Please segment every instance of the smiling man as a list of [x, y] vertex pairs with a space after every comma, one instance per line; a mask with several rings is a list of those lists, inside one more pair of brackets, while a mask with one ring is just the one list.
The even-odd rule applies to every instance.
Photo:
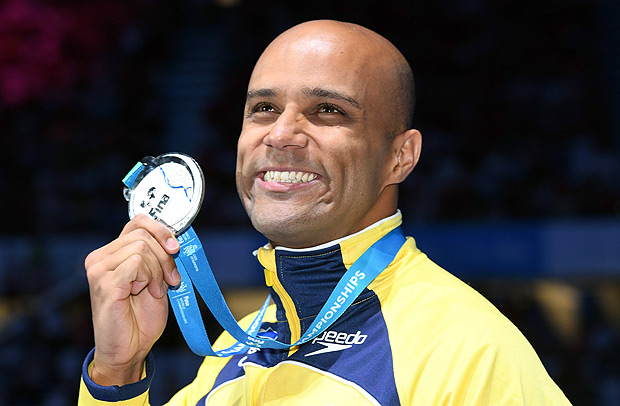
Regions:
[[237, 185], [242, 200], [254, 226], [274, 244], [293, 248], [310, 247], [354, 233], [396, 212], [397, 184], [406, 178], [418, 159], [421, 143], [420, 132], [409, 128], [413, 106], [412, 72], [399, 51], [383, 38], [361, 27], [325, 22], [303, 25], [276, 39], [259, 59], [250, 80], [243, 126], [238, 146]]
[[[397, 210], [398, 186], [416, 166], [421, 148], [421, 133], [411, 128], [414, 100], [413, 77], [409, 65], [399, 51], [383, 37], [360, 26], [332, 21], [311, 21], [292, 28], [275, 39], [259, 58], [250, 80], [238, 149], [236, 178], [239, 195], [255, 228], [270, 242], [257, 252], [274, 302], [261, 326], [262, 334], [293, 345], [311, 329], [314, 320], [323, 325], [341, 310], [358, 285], [366, 287], [335, 323], [306, 342], [289, 350], [255, 349], [226, 358], [206, 357], [193, 383], [181, 390], [169, 403], [173, 405], [559, 405], [570, 404], [546, 372], [530, 344], [509, 320], [474, 290], [432, 262], [416, 246], [414, 239], [400, 235], [401, 213]], [[127, 224], [118, 239], [90, 254], [85, 263], [90, 284], [96, 347], [85, 360], [79, 404], [105, 404], [116, 400], [135, 405], [148, 403], [148, 390], [154, 371], [150, 350], [165, 328], [168, 305], [165, 288], [181, 281], [171, 256], [180, 249], [168, 228], [144, 216], [137, 216]], [[373, 261], [358, 265], [376, 242], [392, 241], [385, 250], [393, 252], [386, 268], [375, 269]], [[215, 345], [225, 349], [236, 342], [225, 332]], [[341, 278], [346, 283], [330, 297]], [[252, 316], [240, 323], [250, 325]]]

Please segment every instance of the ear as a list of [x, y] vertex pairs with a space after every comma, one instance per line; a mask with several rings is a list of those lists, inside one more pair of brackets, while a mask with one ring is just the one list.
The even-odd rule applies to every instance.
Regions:
[[418, 130], [410, 129], [396, 136], [392, 143], [392, 162], [389, 185], [403, 182], [411, 172], [418, 162], [421, 150], [422, 139], [421, 134]]

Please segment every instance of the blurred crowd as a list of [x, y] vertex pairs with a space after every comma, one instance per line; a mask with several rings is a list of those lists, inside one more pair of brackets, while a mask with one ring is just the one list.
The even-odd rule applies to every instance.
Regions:
[[[610, 69], [620, 58], [601, 22], [609, 11], [604, 1], [570, 0], [517, 1], [445, 0], [432, 2], [348, 0], [331, 3], [273, 1], [268, 3], [237, 0], [189, 0], [170, 2], [159, 0], [5, 0], [0, 3], [0, 181], [0, 212], [4, 217], [3, 238], [28, 235], [36, 246], [37, 236], [63, 234], [114, 236], [128, 219], [120, 180], [140, 157], [178, 150], [192, 155], [202, 165], [207, 181], [207, 196], [196, 226], [235, 229], [250, 227], [236, 194], [234, 180], [236, 138], [240, 130], [245, 90], [253, 64], [265, 45], [282, 30], [307, 19], [332, 18], [363, 24], [393, 41], [411, 62], [416, 77], [417, 95], [415, 126], [423, 133], [423, 151], [419, 166], [402, 187], [401, 207], [408, 222], [526, 220], [555, 218], [620, 216], [620, 132], [611, 90], [620, 85], [620, 72]], [[0, 265], [0, 405], [62, 405], [74, 403], [81, 360], [92, 345], [88, 296], [80, 278], [72, 295], [57, 308], [49, 309], [36, 297], [58, 282], [47, 277], [44, 260], [34, 257], [24, 266]], [[574, 404], [620, 404], [619, 394], [605, 385], [619, 382], [619, 325], [607, 324], [596, 299], [596, 286], [583, 290], [579, 304], [583, 316], [578, 339], [568, 343], [554, 336], [554, 327], [543, 318], [534, 296], [502, 297], [511, 288], [479, 282], [482, 290], [525, 332]], [[161, 344], [163, 368], [188, 352], [176, 336]], [[157, 401], [169, 395], [167, 388], [153, 394]], [[169, 377], [170, 391], [178, 383]], [[24, 284], [14, 275], [26, 275]], [[197, 72], [202, 85], [195, 86]]]
[[[245, 1], [97, 1], [5, 0], [0, 8], [0, 131], [3, 141], [0, 186], [8, 198], [2, 199], [2, 212], [11, 212], [5, 232], [74, 232], [116, 230], [126, 217], [120, 196], [120, 180], [139, 158], [193, 145], [186, 152], [198, 159], [206, 173], [211, 197], [198, 220], [204, 226], [248, 226], [234, 189], [234, 162], [236, 139], [240, 129], [245, 89], [252, 65], [266, 43], [285, 28], [306, 19], [328, 17], [363, 23], [390, 38], [408, 57], [416, 74], [418, 98], [415, 124], [424, 135], [423, 155], [418, 169], [404, 186], [401, 206], [410, 220], [427, 221], [461, 219], [534, 218], [617, 215], [620, 211], [620, 137], [615, 129], [610, 82], [620, 80], [607, 72], [612, 56], [605, 53], [605, 32], [597, 24], [602, 6], [589, 1], [497, 2], [455, 0], [415, 6], [403, 0], [382, 4], [373, 1], [337, 2], [327, 11], [301, 4], [276, 1], [267, 6]], [[216, 81], [210, 94], [192, 113], [208, 135], [191, 144], [186, 140], [198, 137], [185, 127], [170, 125], [176, 117], [172, 104], [185, 100], [166, 97], [165, 88], [180, 88], [178, 77], [161, 73], [184, 69], [176, 59], [191, 42], [205, 41], [204, 35], [193, 39], [190, 27], [202, 27], [210, 36], [200, 52], [218, 57], [209, 73]], [[217, 46], [222, 51], [207, 53]]]

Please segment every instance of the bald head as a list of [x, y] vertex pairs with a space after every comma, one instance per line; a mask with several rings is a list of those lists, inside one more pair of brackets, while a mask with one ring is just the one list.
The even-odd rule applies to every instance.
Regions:
[[303, 23], [281, 34], [265, 50], [256, 64], [248, 88], [244, 118], [237, 150], [237, 189], [254, 227], [274, 244], [295, 248], [311, 247], [355, 233], [396, 212], [399, 184], [407, 177], [417, 162], [421, 144], [420, 132], [410, 128], [410, 119], [413, 109], [413, 79], [408, 63], [399, 51], [386, 39], [367, 29], [356, 25], [324, 20]]
[[269, 239], [272, 244], [298, 248], [310, 247], [355, 233], [396, 212], [398, 184], [406, 178], [417, 162], [421, 145], [421, 134], [410, 127], [413, 108], [413, 80], [410, 67], [403, 56], [389, 41], [368, 29], [352, 24], [324, 20], [303, 23], [283, 33], [269, 45], [258, 60], [249, 82], [243, 124], [238, 143], [237, 166], [237, 185], [239, 194], [255, 228]]
[[308, 55], [308, 63], [315, 64], [316, 69], [322, 69], [325, 63], [338, 65], [346, 76], [365, 82], [367, 95], [373, 97], [375, 102], [388, 108], [389, 114], [388, 121], [390, 125], [386, 127], [386, 134], [392, 136], [412, 127], [413, 116], [415, 105], [415, 89], [413, 73], [409, 64], [400, 51], [390, 42], [380, 35], [364, 27], [354, 24], [330, 20], [318, 20], [302, 23], [289, 29], [277, 37], [266, 49], [257, 63], [257, 67], [266, 60], [279, 53], [280, 60], [285, 60], [293, 55]]

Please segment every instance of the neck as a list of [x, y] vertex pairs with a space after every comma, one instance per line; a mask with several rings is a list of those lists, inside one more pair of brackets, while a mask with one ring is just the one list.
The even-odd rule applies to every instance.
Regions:
[[286, 242], [283, 240], [275, 240], [269, 239], [269, 247], [281, 247], [293, 250], [308, 250], [332, 244], [336, 241], [341, 241], [375, 226], [385, 220], [400, 212], [397, 207], [398, 195], [398, 190], [397, 185], [388, 185], [380, 194], [376, 202], [356, 225], [356, 227], [345, 228], [342, 234], [333, 234], [330, 236], [322, 233], [322, 237], [330, 238], [327, 240], [313, 240], [302, 242], [303, 238], [296, 242], [291, 240], [290, 237], [300, 237], [299, 235], [295, 236], [288, 235]]
[[343, 241], [352, 238], [361, 234], [372, 228], [376, 227], [383, 223], [387, 222], [395, 218], [400, 215], [400, 210], [396, 209], [394, 214], [381, 219], [359, 231], [337, 239], [318, 245], [312, 247], [302, 248], [293, 248], [277, 245], [269, 245], [277, 250], [284, 250], [292, 252], [300, 252], [318, 250], [332, 246], [338, 244]]

